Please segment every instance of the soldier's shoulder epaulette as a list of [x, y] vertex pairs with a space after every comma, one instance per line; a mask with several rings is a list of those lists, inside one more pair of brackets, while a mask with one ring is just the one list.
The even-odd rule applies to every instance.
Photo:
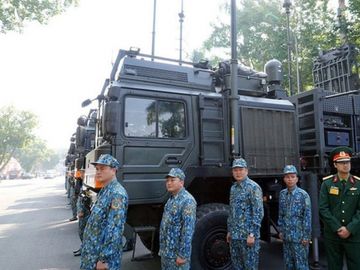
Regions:
[[323, 177], [322, 181], [323, 180], [324, 181], [332, 178], [334, 175], [328, 175], [330, 176]]
[[356, 176], [353, 175], [353, 178], [359, 181], [360, 181], [360, 177]]

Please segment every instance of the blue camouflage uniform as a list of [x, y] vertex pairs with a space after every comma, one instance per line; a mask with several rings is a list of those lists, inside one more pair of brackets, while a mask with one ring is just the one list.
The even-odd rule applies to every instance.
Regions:
[[[261, 223], [264, 213], [262, 195], [262, 191], [259, 185], [249, 178], [247, 176], [245, 179], [233, 184], [230, 191], [230, 211], [227, 223], [229, 233], [231, 238], [230, 247], [231, 259], [235, 270], [247, 270], [258, 269], [259, 254], [260, 246], [260, 231]], [[240, 167], [247, 168], [246, 160], [242, 159], [236, 159], [233, 163], [233, 168]], [[255, 244], [251, 247], [247, 246], [247, 238], [251, 233], [255, 238]]]
[[[279, 218], [278, 220], [279, 230], [283, 238], [283, 253], [285, 264], [285, 268], [288, 270], [309, 270], [308, 261], [308, 255], [309, 245], [303, 245], [302, 240], [311, 241], [311, 205], [310, 198], [307, 192], [297, 186], [290, 191], [288, 188], [281, 190], [279, 198]], [[296, 168], [292, 165], [287, 165], [284, 169], [284, 174], [293, 173], [297, 174]]]
[[[164, 211], [160, 227], [160, 243], [159, 256], [161, 256], [161, 269], [166, 270], [186, 270], [190, 269], [191, 248], [192, 238], [194, 232], [196, 217], [196, 202], [192, 195], [183, 188], [175, 195], [170, 196], [164, 208]], [[182, 180], [184, 180], [185, 176], [181, 170], [177, 168], [173, 168], [167, 176], [178, 177]], [[177, 266], [175, 262], [177, 257], [181, 257], [182, 259], [186, 259], [186, 263], [181, 266]]]
[[[108, 270], [119, 270], [121, 266], [122, 248], [122, 239], [128, 204], [128, 196], [124, 188], [115, 178], [108, 184], [102, 188], [98, 194], [96, 202], [92, 208], [91, 213], [86, 225], [83, 236], [83, 241], [81, 249], [81, 262], [80, 269], [87, 270], [94, 270], [98, 261], [105, 261], [108, 265]], [[117, 168], [119, 165], [115, 159], [109, 155], [101, 155], [98, 162], [92, 164], [102, 164]], [[115, 160], [107, 161], [111, 158]]]
[[[90, 215], [90, 204], [91, 203], [87, 202], [88, 198], [86, 195], [86, 193], [84, 193], [83, 196], [79, 196], [77, 204], [77, 211], [79, 218], [78, 219], [78, 223], [79, 227], [78, 229], [80, 240], [83, 241], [83, 235], [86, 224], [88, 219]], [[82, 216], [79, 215], [81, 212], [82, 214]]]
[[77, 196], [75, 187], [75, 183], [76, 179], [73, 177], [71, 177], [69, 181], [69, 186], [70, 184], [69, 191], [70, 203], [72, 211], [72, 217], [75, 218], [77, 217]]

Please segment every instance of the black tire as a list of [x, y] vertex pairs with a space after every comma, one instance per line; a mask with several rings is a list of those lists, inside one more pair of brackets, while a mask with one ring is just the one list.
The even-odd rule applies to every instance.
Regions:
[[224, 204], [216, 203], [200, 205], [197, 210], [197, 220], [192, 245], [192, 249], [191, 270], [228, 270], [232, 269], [229, 246], [226, 242], [227, 226], [227, 221], [229, 210], [229, 206]]

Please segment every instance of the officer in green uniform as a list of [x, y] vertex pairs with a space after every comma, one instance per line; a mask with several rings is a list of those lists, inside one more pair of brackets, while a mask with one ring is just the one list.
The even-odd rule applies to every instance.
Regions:
[[360, 178], [350, 174], [351, 165], [350, 161], [352, 153], [351, 149], [347, 147], [337, 147], [331, 152], [330, 157], [337, 171], [337, 174], [325, 177], [321, 187], [319, 205], [320, 217], [324, 224], [324, 230], [325, 246], [329, 270], [343, 270], [343, 259], [345, 255], [348, 270], [360, 270]]

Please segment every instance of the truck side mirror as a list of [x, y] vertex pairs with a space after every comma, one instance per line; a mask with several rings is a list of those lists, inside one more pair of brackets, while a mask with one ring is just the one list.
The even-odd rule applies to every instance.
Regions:
[[104, 136], [111, 135], [116, 135], [118, 132], [120, 128], [120, 124], [121, 106], [119, 101], [110, 101], [105, 104], [104, 112], [102, 122], [102, 128]]

